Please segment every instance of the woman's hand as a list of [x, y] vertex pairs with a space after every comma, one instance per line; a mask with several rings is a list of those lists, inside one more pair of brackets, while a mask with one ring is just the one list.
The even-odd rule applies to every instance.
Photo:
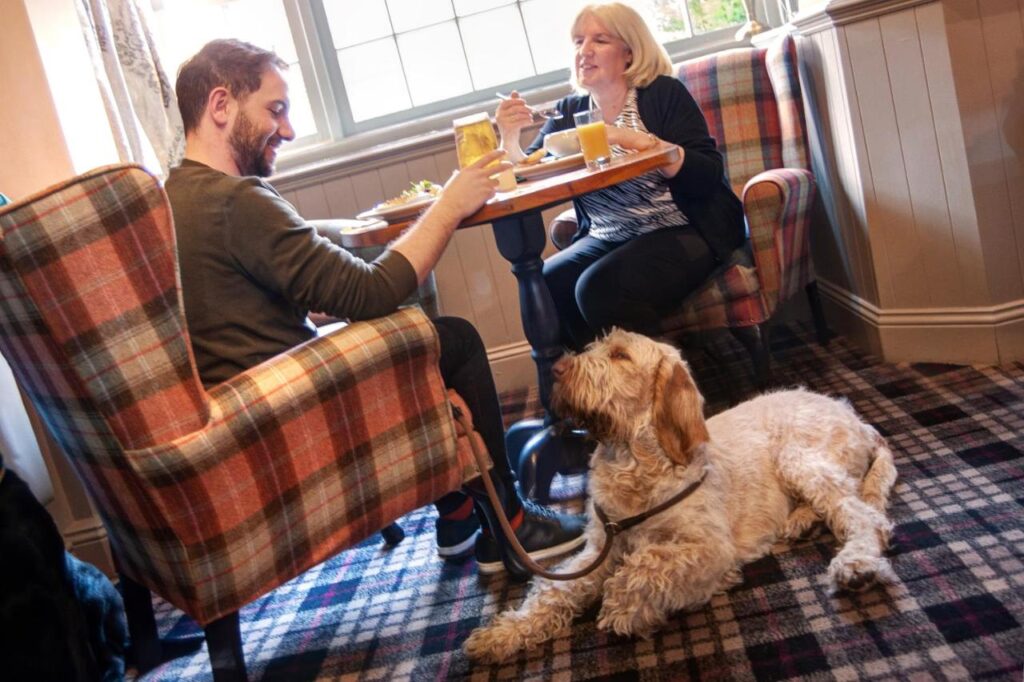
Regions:
[[508, 152], [508, 160], [515, 162], [521, 161], [525, 156], [520, 145], [520, 131], [534, 120], [532, 110], [519, 95], [517, 91], [512, 91], [508, 99], [504, 99], [499, 103], [495, 115], [495, 120], [500, 136], [500, 147]]
[[533, 121], [532, 111], [516, 90], [512, 91], [508, 99], [504, 99], [499, 103], [495, 115], [495, 121], [502, 138], [518, 138], [520, 131]]
[[615, 126], [607, 126], [608, 141], [610, 145], [616, 145], [624, 149], [638, 151], [643, 151], [651, 148], [658, 144], [659, 139], [651, 133]]

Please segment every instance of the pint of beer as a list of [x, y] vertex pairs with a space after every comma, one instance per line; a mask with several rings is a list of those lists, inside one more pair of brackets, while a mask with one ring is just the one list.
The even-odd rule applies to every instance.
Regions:
[[[456, 119], [453, 122], [457, 153], [460, 168], [464, 168], [473, 163], [482, 156], [497, 148], [497, 138], [492, 124], [489, 117], [485, 112]], [[516, 182], [512, 168], [498, 174], [498, 190], [505, 192], [516, 189]]]

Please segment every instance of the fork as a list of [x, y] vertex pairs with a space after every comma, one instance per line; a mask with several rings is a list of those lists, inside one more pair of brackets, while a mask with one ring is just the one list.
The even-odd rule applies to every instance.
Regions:
[[[547, 119], [560, 120], [564, 115], [555, 107], [550, 107], [542, 109], [534, 109], [533, 107], [529, 107], [533, 115]], [[506, 100], [512, 99], [509, 95], [498, 92], [494, 93], [499, 99]]]

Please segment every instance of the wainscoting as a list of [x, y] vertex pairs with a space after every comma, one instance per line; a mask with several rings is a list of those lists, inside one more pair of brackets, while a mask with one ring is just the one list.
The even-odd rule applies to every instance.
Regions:
[[827, 217], [812, 237], [813, 256], [831, 321], [843, 332], [887, 360], [993, 363], [1024, 359], [1024, 0], [835, 0], [796, 20], [809, 100], [814, 165]]

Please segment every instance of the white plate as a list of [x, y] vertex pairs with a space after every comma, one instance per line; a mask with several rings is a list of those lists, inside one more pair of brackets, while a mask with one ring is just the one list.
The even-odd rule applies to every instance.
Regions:
[[513, 171], [516, 176], [525, 180], [531, 180], [549, 176], [584, 166], [585, 162], [582, 153], [572, 155], [528, 165], [519, 165], [514, 167]]
[[409, 218], [416, 215], [435, 201], [437, 197], [433, 195], [424, 195], [405, 203], [394, 206], [385, 206], [372, 208], [357, 215], [356, 217], [363, 220], [376, 218], [384, 220], [388, 222], [398, 222]]

